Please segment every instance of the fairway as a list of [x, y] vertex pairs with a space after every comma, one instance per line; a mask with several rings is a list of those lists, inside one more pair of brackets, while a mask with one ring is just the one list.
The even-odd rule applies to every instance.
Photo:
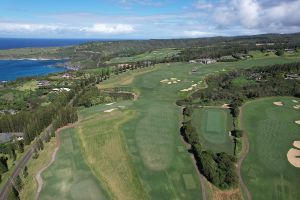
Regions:
[[232, 129], [232, 125], [233, 121], [228, 109], [218, 108], [199, 108], [194, 110], [192, 120], [193, 124], [197, 131], [199, 135], [201, 143], [204, 147], [215, 152], [225, 152], [233, 154], [234, 150], [234, 145], [233, 141], [229, 135], [229, 133]]
[[[300, 169], [290, 164], [287, 158], [287, 153], [293, 146], [293, 142], [296, 140], [300, 140], [300, 126], [293, 122], [300, 119], [300, 112], [293, 107], [296, 103], [292, 102], [296, 98], [278, 97], [275, 98], [269, 98], [261, 99], [246, 103], [242, 110], [242, 124], [243, 128], [248, 134], [250, 146], [250, 150], [248, 155], [242, 165], [242, 175], [249, 190], [250, 190], [253, 199], [257, 199], [292, 200], [300, 198], [300, 180]], [[282, 102], [284, 106], [277, 106], [272, 103], [275, 102]]]
[[77, 200], [87, 199], [92, 200], [106, 200], [107, 196], [104, 192], [99, 181], [93, 174], [90, 169], [86, 164], [82, 155], [80, 151], [80, 146], [77, 137], [76, 137], [74, 128], [71, 128], [62, 130], [60, 134], [61, 140], [61, 147], [58, 152], [57, 157], [55, 161], [42, 175], [44, 183], [39, 199], [44, 200], [62, 199]]

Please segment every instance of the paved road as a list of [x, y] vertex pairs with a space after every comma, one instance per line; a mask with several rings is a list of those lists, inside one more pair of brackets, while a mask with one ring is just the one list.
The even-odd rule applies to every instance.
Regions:
[[[23, 169], [31, 158], [34, 153], [35, 148], [36, 150], [36, 145], [35, 140], [34, 140], [31, 145], [31, 146], [27, 152], [26, 152], [22, 158], [16, 165], [12, 174], [8, 180], [2, 188], [2, 189], [0, 192], [0, 200], [6, 200], [7, 198], [8, 192], [13, 182], [17, 176], [21, 173]], [[51, 125], [46, 128], [44, 134], [40, 136], [42, 140], [45, 141], [47, 131], [51, 128]]]

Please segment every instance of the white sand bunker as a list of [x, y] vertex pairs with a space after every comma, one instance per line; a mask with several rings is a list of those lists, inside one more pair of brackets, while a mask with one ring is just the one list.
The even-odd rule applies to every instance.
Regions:
[[293, 106], [293, 108], [298, 109], [300, 109], [300, 105], [297, 105]]
[[283, 103], [281, 102], [273, 102], [274, 105], [279, 106], [283, 106]]
[[298, 121], [295, 121], [295, 123], [300, 125], [300, 120], [296, 120]]
[[299, 102], [296, 100], [292, 100], [292, 102], [297, 103]]
[[182, 92], [187, 92], [193, 90], [197, 85], [198, 84], [194, 84], [190, 87], [185, 89], [179, 90]]
[[176, 78], [171, 78], [169, 79], [164, 79], [159, 82], [161, 83], [171, 85], [172, 84], [176, 84], [181, 81], [182, 80], [180, 80]]
[[[298, 168], [300, 168], [300, 150], [298, 149], [292, 148], [288, 151], [287, 156], [287, 158], [290, 163], [294, 166]], [[299, 148], [300, 146], [300, 141], [294, 141], [293, 145], [297, 148]]]
[[106, 110], [104, 111], [105, 113], [109, 113], [119, 108], [114, 108], [112, 109]]
[[113, 103], [104, 104], [108, 106], [111, 105], [115, 104], [117, 102], [111, 102]]
[[300, 141], [294, 141], [293, 144], [293, 146], [299, 149], [300, 149]]
[[230, 104], [224, 104], [223, 103], [222, 108], [230, 108]]

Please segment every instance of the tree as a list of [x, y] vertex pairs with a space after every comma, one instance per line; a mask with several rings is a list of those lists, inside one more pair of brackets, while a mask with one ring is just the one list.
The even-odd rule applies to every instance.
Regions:
[[275, 54], [278, 56], [280, 56], [284, 55], [284, 50], [282, 49], [277, 49]]
[[14, 181], [14, 185], [17, 190], [20, 191], [22, 190], [23, 186], [22, 180], [19, 175], [18, 175]]
[[27, 178], [28, 174], [28, 169], [26, 165], [23, 170], [23, 177], [26, 178]]
[[241, 138], [243, 135], [243, 131], [235, 129], [234, 130], [230, 132], [233, 134], [231, 135], [237, 138]]
[[23, 153], [24, 151], [24, 145], [23, 141], [18, 141], [16, 142], [17, 148], [19, 153]]
[[44, 148], [43, 142], [42, 142], [41, 138], [38, 138], [37, 141], [37, 146], [38, 150], [43, 150]]
[[35, 147], [34, 152], [34, 153], [32, 157], [33, 159], [37, 159], [39, 155], [37, 149]]
[[7, 199], [10, 200], [19, 200], [20, 198], [19, 197], [19, 193], [17, 189], [12, 185], [9, 189], [8, 191], [8, 195]]
[[7, 162], [8, 158], [3, 156], [1, 156], [0, 159], [0, 174], [2, 174], [8, 171], [8, 166]]

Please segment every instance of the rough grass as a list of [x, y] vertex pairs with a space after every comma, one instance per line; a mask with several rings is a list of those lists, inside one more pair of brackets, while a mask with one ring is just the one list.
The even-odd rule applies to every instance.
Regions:
[[[287, 159], [287, 153], [290, 148], [292, 148], [293, 141], [299, 140], [300, 126], [294, 123], [295, 120], [299, 119], [299, 111], [291, 107], [295, 104], [291, 101], [296, 98], [278, 97], [270, 98], [261, 99], [248, 103], [243, 108], [242, 117], [242, 123], [244, 130], [248, 133], [250, 145], [250, 150], [248, 155], [242, 166], [242, 174], [246, 184], [252, 195], [253, 199], [272, 199], [276, 200], [283, 199], [290, 200], [300, 198], [300, 181], [299, 183], [300, 172], [299, 168], [296, 168], [289, 163]], [[282, 101], [285, 105], [281, 107], [273, 105], [274, 101]]]
[[178, 54], [180, 51], [180, 50], [170, 48], [167, 48], [163, 49], [159, 49], [151, 51], [145, 52], [145, 53], [129, 57], [118, 57], [114, 58], [107, 62], [108, 64], [119, 63], [124, 63], [141, 61], [152, 60], [161, 60], [167, 57], [171, 57], [174, 55]]
[[77, 126], [76, 129], [81, 141], [83, 152], [88, 164], [94, 172], [107, 187], [113, 199], [120, 199], [124, 200], [129, 199], [147, 199], [148, 197], [141, 184], [132, 165], [128, 152], [127, 147], [123, 140], [122, 132], [120, 129], [120, 125], [129, 120], [134, 116], [134, 112], [126, 111], [116, 111], [106, 114], [99, 114], [94, 117], [84, 121]]
[[35, 176], [40, 169], [47, 165], [51, 158], [53, 151], [54, 150], [56, 146], [56, 142], [55, 138], [52, 138], [50, 142], [44, 144], [44, 150], [39, 152], [39, 156], [38, 159], [31, 159], [27, 165], [28, 169], [28, 176], [26, 179], [22, 179], [25, 186], [21, 192], [20, 195], [20, 199], [23, 200], [33, 199], [35, 198], [35, 194], [37, 190], [37, 183], [35, 179]]
[[22, 86], [17, 87], [18, 90], [22, 91], [31, 90], [33, 91], [37, 89], [38, 88], [37, 83], [37, 81], [35, 80], [30, 80], [32, 81], [28, 81], [21, 85]]
[[198, 109], [194, 109], [192, 120], [192, 122], [196, 129], [199, 135], [201, 143], [204, 147], [215, 152], [221, 152], [223, 151], [228, 153], [233, 154], [234, 148], [233, 140], [230, 138], [229, 133], [232, 129], [232, 125], [233, 121], [228, 109], [218, 108], [202, 108]]

